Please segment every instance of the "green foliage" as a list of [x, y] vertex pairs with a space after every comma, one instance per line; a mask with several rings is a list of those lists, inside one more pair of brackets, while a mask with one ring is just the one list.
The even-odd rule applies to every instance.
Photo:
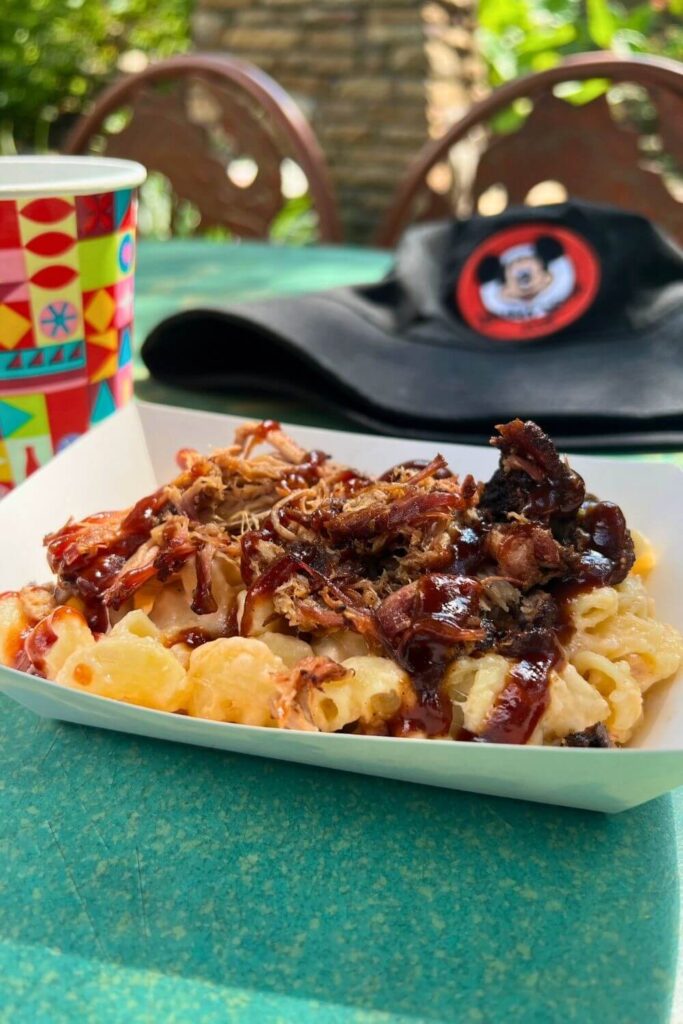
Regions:
[[[189, 238], [197, 233], [200, 219], [199, 211], [192, 203], [174, 198], [170, 183], [165, 176], [156, 172], [151, 172], [140, 190], [140, 202], [138, 228], [141, 236], [163, 241], [172, 237]], [[270, 225], [269, 240], [274, 243], [301, 246], [314, 243], [317, 238], [318, 221], [309, 194], [284, 199], [282, 207]], [[233, 241], [235, 237], [228, 227], [214, 225], [199, 232], [204, 239], [215, 242]]]
[[[148, 59], [158, 59], [186, 49], [190, 46], [190, 14], [194, 0], [0, 0], [0, 154], [18, 151], [42, 151], [59, 146], [59, 131], [83, 111], [89, 100], [122, 71], [122, 60], [139, 50]], [[195, 233], [199, 217], [193, 204], [175, 199], [168, 181], [160, 174], [152, 173], [141, 191], [140, 228], [143, 235], [156, 238], [188, 237]], [[308, 195], [286, 199], [271, 228], [272, 241], [301, 245], [316, 240], [317, 220]], [[227, 228], [215, 227], [202, 233], [216, 242], [233, 237]]]
[[[190, 14], [194, 0], [0, 0], [0, 152], [42, 150], [59, 145], [60, 132], [122, 68], [122, 61], [136, 50], [151, 60], [184, 50], [190, 45]], [[610, 49], [620, 53], [647, 52], [683, 58], [683, 0], [478, 0], [478, 41], [494, 86], [519, 75], [553, 66], [566, 55], [593, 49]], [[196, 213], [188, 204], [174, 203], [167, 183], [152, 175], [143, 193], [143, 232], [158, 237], [192, 234], [196, 226]], [[308, 196], [288, 199], [272, 227], [272, 240], [304, 244], [316, 236], [315, 219]], [[587, 102], [606, 89], [607, 83], [597, 79], [576, 86], [564, 95], [570, 102]], [[497, 131], [513, 131], [528, 112], [522, 100], [496, 118]], [[225, 239], [225, 229], [213, 229], [212, 236]]]
[[118, 73], [121, 55], [137, 49], [150, 57], [163, 57], [184, 49], [189, 45], [189, 17], [191, 0], [22, 0], [2, 0], [0, 23], [0, 149], [9, 150], [13, 142], [19, 149], [46, 149], [51, 123], [79, 113], [89, 98]]
[[282, 208], [271, 225], [270, 234], [271, 241], [288, 244], [301, 245], [310, 244], [317, 236], [317, 215], [313, 209], [309, 195], [303, 195], [292, 198], [286, 199]]
[[[478, 39], [481, 51], [487, 63], [491, 85], [498, 85], [522, 74], [552, 67], [567, 55], [597, 49], [607, 49], [623, 54], [645, 52], [683, 59], [683, 26], [679, 17], [683, 11], [683, 0], [671, 0], [667, 3], [641, 2], [619, 2], [615, 0], [550, 0], [479, 0]], [[604, 84], [587, 82], [569, 98], [576, 102], [586, 102], [604, 88]]]

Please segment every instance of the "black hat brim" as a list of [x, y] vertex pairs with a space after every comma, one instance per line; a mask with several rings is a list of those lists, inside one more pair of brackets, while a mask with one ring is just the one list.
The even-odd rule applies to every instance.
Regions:
[[175, 314], [155, 327], [143, 346], [143, 359], [154, 377], [172, 385], [215, 391], [241, 389], [296, 397], [340, 413], [369, 428], [400, 435], [477, 443], [488, 440], [492, 424], [518, 416], [536, 419], [567, 449], [662, 449], [683, 446], [683, 306], [639, 331], [624, 329], [523, 343], [470, 344], [464, 331], [459, 344], [450, 324], [442, 333], [431, 324], [428, 338], [418, 324], [402, 335], [385, 331], [350, 288], [309, 295], [274, 299], [223, 308], [199, 308]]

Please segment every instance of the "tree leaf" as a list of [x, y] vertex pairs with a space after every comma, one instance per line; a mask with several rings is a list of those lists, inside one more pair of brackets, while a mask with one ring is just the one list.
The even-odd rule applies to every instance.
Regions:
[[565, 24], [550, 30], [537, 32], [528, 36], [523, 44], [517, 48], [517, 54], [522, 55], [532, 55], [544, 51], [555, 51], [559, 48], [572, 43], [576, 38], [577, 34], [576, 27], [572, 24]]
[[611, 84], [609, 80], [596, 78], [583, 81], [565, 82], [555, 88], [554, 92], [559, 97], [576, 106], [584, 105], [588, 103], [607, 92]]
[[617, 21], [609, 5], [608, 0], [586, 0], [587, 20], [588, 33], [593, 42], [603, 49], [609, 49], [615, 32], [617, 28]]

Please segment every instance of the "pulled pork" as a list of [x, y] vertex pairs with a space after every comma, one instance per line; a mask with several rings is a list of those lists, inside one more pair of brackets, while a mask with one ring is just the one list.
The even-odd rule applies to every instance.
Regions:
[[[440, 454], [429, 463], [404, 463], [374, 479], [337, 464], [321, 451], [304, 451], [272, 421], [248, 424], [238, 430], [234, 444], [207, 457], [187, 449], [179, 453], [179, 477], [127, 511], [98, 515], [67, 525], [46, 538], [49, 563], [57, 578], [56, 599], [80, 598], [93, 629], [106, 631], [113, 613], [129, 608], [139, 590], [192, 571], [191, 611], [198, 617], [215, 615], [214, 568], [219, 559], [245, 590], [241, 615], [222, 616], [222, 630], [257, 636], [270, 622], [309, 640], [344, 628], [362, 634], [371, 652], [388, 655], [409, 672], [423, 717], [449, 729], [440, 687], [446, 667], [457, 656], [493, 650], [531, 666], [528, 685], [519, 671], [499, 699], [494, 715], [498, 739], [524, 743], [543, 709], [549, 671], [559, 658], [562, 595], [568, 587], [614, 584], [624, 579], [634, 561], [633, 544], [619, 507], [586, 497], [584, 484], [536, 423], [514, 420], [498, 427], [491, 444], [501, 452], [499, 466], [487, 484], [454, 474]], [[293, 677], [291, 694], [336, 670], [318, 659]], [[535, 703], [529, 714], [505, 718], [508, 707], [528, 693]], [[290, 714], [285, 699], [279, 714]]]

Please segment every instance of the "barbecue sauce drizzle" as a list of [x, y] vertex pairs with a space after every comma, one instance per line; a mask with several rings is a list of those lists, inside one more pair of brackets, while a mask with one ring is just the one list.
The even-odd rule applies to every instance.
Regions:
[[390, 617], [385, 623], [380, 619], [383, 643], [389, 654], [411, 677], [417, 700], [415, 707], [403, 710], [389, 722], [389, 729], [394, 735], [405, 736], [416, 730], [423, 731], [429, 736], [448, 734], [452, 720], [452, 705], [440, 689], [446, 669], [453, 657], [454, 645], [482, 640], [485, 635], [479, 619], [480, 582], [470, 577], [435, 573], [421, 577], [415, 584], [410, 607], [403, 610], [411, 619], [408, 627], [393, 634]]
[[[83, 600], [85, 608], [85, 617], [91, 629], [96, 632], [106, 632], [109, 624], [107, 609], [103, 601], [103, 594], [114, 582], [128, 558], [146, 541], [160, 514], [168, 502], [163, 488], [153, 494], [145, 497], [136, 503], [121, 522], [116, 539], [105, 547], [101, 554], [93, 556], [89, 551], [78, 554], [79, 524], [67, 525], [56, 535], [46, 538], [49, 565], [53, 572], [58, 573], [62, 582]], [[89, 517], [89, 522], [108, 518], [109, 512]], [[145, 567], [131, 572], [141, 574], [150, 571]]]
[[[452, 721], [451, 703], [441, 690], [444, 675], [459, 643], [479, 643], [480, 654], [489, 648], [479, 612], [480, 582], [472, 576], [485, 560], [486, 522], [482, 520], [472, 526], [462, 526], [453, 541], [453, 560], [449, 573], [426, 575], [418, 579], [410, 626], [399, 638], [378, 634], [391, 657], [410, 674], [417, 699], [415, 706], [405, 709], [387, 724], [387, 731], [400, 737], [419, 730], [429, 736], [448, 734]], [[572, 631], [568, 601], [584, 590], [620, 582], [627, 574], [633, 561], [633, 549], [621, 509], [607, 502], [586, 502], [577, 516], [577, 525], [587, 541], [562, 579], [545, 584], [558, 606], [557, 626], [530, 632], [527, 645], [521, 649], [479, 737], [461, 729], [456, 738], [482, 742], [527, 743], [547, 705], [550, 672], [562, 662], [562, 645]], [[129, 557], [145, 542], [168, 504], [161, 490], [137, 503], [122, 521], [116, 540], [94, 557], [88, 552], [78, 558], [78, 523], [47, 539], [49, 564], [84, 602], [88, 622], [93, 630], [104, 633], [109, 623], [103, 596]], [[267, 520], [259, 529], [243, 535], [241, 569], [248, 591], [243, 627], [247, 624], [250, 603], [259, 597], [270, 596], [296, 572], [308, 577], [316, 589], [323, 586], [343, 603], [349, 596], [327, 576], [327, 552], [312, 545], [311, 551], [293, 550], [260, 574], [251, 567], [260, 541], [275, 538], [273, 527]], [[282, 482], [290, 491], [312, 486], [320, 479], [320, 470], [330, 456], [314, 449], [284, 474]], [[198, 556], [195, 612], [215, 610], [210, 578], [210, 565]], [[549, 506], [562, 507], [549, 482], [538, 478], [536, 472], [527, 512], [543, 514]], [[23, 649], [17, 660], [27, 661], [32, 669], [54, 637], [52, 629], [34, 637], [32, 658]], [[348, 495], [370, 482], [361, 475], [346, 469], [336, 478]], [[429, 464], [416, 460], [399, 464], [378, 479], [394, 481], [402, 470], [421, 470]], [[177, 638], [194, 647], [211, 639], [202, 629], [189, 630]], [[260, 442], [281, 426], [275, 421], [265, 420], [252, 435]], [[442, 479], [453, 475], [445, 465], [433, 475]], [[173, 573], [175, 565], [159, 567], [161, 578]], [[374, 614], [356, 607], [356, 613], [375, 619]], [[532, 475], [525, 462], [517, 467]], [[130, 574], [149, 571], [146, 566]]]
[[532, 645], [508, 673], [504, 689], [498, 697], [478, 738], [483, 742], [523, 744], [528, 741], [547, 706], [550, 673], [561, 661], [563, 657], [560, 647], [555, 637], [549, 636], [546, 643], [540, 644], [536, 650]]

